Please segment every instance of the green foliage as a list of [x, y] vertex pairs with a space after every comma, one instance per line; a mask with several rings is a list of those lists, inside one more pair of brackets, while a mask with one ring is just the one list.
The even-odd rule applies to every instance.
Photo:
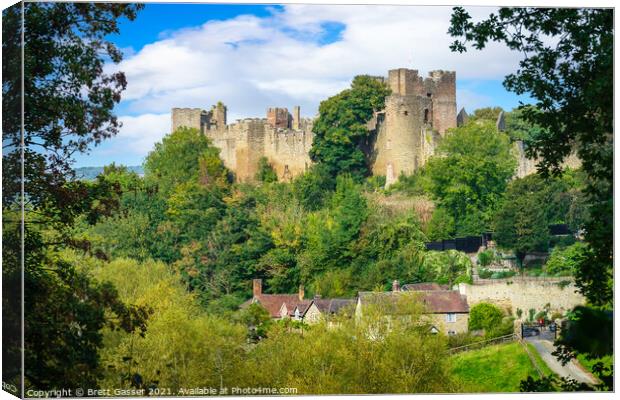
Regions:
[[416, 170], [412, 175], [406, 175], [402, 172], [398, 179], [398, 180], [389, 187], [388, 193], [395, 193], [399, 192], [411, 196], [422, 195], [426, 195], [430, 193], [430, 181], [428, 176], [423, 168]]
[[536, 251], [547, 251], [549, 241], [549, 230], [544, 205], [544, 195], [543, 191], [545, 186], [544, 181], [535, 175], [515, 180], [510, 184], [506, 193], [506, 200], [496, 214], [494, 220], [494, 238], [501, 247], [513, 249], [521, 263], [527, 252]]
[[270, 332], [268, 338], [260, 342], [250, 355], [251, 362], [247, 369], [253, 371], [254, 379], [253, 384], [258, 387], [297, 387], [299, 394], [380, 393], [419, 393], [452, 392], [456, 388], [447, 374], [448, 360], [445, 354], [445, 338], [431, 334], [429, 325], [422, 320], [419, 305], [404, 299], [390, 309], [397, 315], [401, 313], [410, 315], [410, 318], [391, 318], [389, 330], [385, 318], [385, 311], [381, 305], [366, 307], [363, 315], [356, 319], [339, 316], [330, 327], [325, 323], [316, 324], [301, 334], [292, 334], [284, 327], [277, 327]]
[[[24, 26], [29, 27], [22, 32], [21, 4], [3, 10], [2, 29], [3, 72], [2, 77], [3, 137], [3, 204], [7, 205], [18, 200], [21, 186], [21, 167], [20, 156], [22, 101], [24, 105], [24, 172], [29, 204], [54, 219], [61, 218], [71, 211], [73, 203], [84, 200], [85, 192], [68, 190], [64, 185], [74, 177], [70, 165], [74, 154], [88, 151], [90, 145], [95, 144], [118, 133], [120, 123], [112, 111], [127, 83], [122, 71], [108, 73], [104, 65], [118, 64], [122, 59], [122, 52], [108, 39], [119, 32], [119, 19], [126, 18], [132, 22], [143, 4], [112, 4], [35, 2], [24, 4]], [[27, 46], [23, 59], [20, 52]], [[25, 86], [21, 84], [22, 72]]]
[[507, 133], [513, 141], [519, 140], [527, 142], [531, 138], [547, 133], [538, 125], [527, 120], [526, 118], [526, 114], [540, 112], [533, 106], [529, 105], [525, 105], [515, 109], [510, 112], [505, 114], [506, 128]]
[[225, 186], [227, 182], [227, 172], [222, 162], [219, 158], [219, 150], [211, 145], [210, 140], [197, 129], [182, 127], [164, 137], [162, 142], [156, 143], [154, 150], [150, 152], [145, 161], [145, 179], [149, 182], [156, 182], [160, 192], [166, 195], [172, 192], [180, 183], [200, 183], [204, 185], [212, 184], [218, 186]]
[[329, 174], [333, 177], [343, 173], [349, 173], [358, 181], [369, 174], [365, 155], [360, 147], [369, 134], [366, 124], [373, 116], [374, 112], [383, 109], [385, 98], [391, 92], [385, 84], [369, 76], [356, 76], [353, 81], [350, 88], [321, 102], [319, 109], [319, 115], [313, 126], [314, 136], [310, 156], [313, 161], [324, 164]]
[[471, 282], [472, 270], [472, 263], [468, 256], [464, 253], [454, 250], [448, 250], [439, 252], [435, 251], [430, 251], [425, 254], [424, 259], [424, 266], [432, 275], [430, 281], [434, 281], [442, 284], [446, 284], [450, 287], [461, 282]]
[[300, 260], [302, 282], [314, 274], [329, 269], [336, 269], [340, 266], [348, 264], [354, 255], [352, 245], [358, 237], [363, 223], [368, 215], [366, 199], [361, 192], [361, 187], [354, 182], [353, 178], [347, 175], [342, 175], [337, 178], [336, 189], [331, 199], [329, 208], [308, 215], [304, 240], [306, 245]]
[[550, 236], [548, 226], [552, 224], [566, 223], [575, 227], [583, 226], [583, 217], [580, 187], [582, 183], [581, 177], [575, 173], [567, 173], [562, 177], [545, 179], [536, 174], [516, 179], [509, 184], [503, 204], [494, 217], [495, 238], [499, 246], [514, 250], [520, 262], [528, 251], [546, 251], [550, 243]]
[[[74, 265], [58, 259], [58, 249], [72, 245], [70, 226], [82, 212], [92, 221], [114, 212], [118, 204], [117, 184], [108, 182], [89, 184], [75, 181], [70, 167], [74, 154], [87, 152], [90, 146], [116, 134], [121, 126], [113, 110], [126, 86], [125, 73], [105, 68], [121, 62], [122, 52], [108, 39], [119, 32], [119, 18], [134, 20], [142, 4], [96, 4], [90, 3], [28, 2], [5, 8], [2, 17], [2, 129], [3, 151], [2, 174], [3, 233], [2, 237], [3, 297], [3, 363], [3, 381], [18, 388], [47, 390], [74, 387], [96, 387], [101, 366], [99, 352], [103, 345], [100, 329], [107, 324], [126, 331], [141, 327], [146, 316], [143, 310], [121, 303], [113, 287], [106, 283], [96, 284], [77, 271]], [[14, 212], [25, 202], [26, 214], [22, 233], [21, 216]], [[25, 304], [18, 303], [24, 288]]]
[[487, 266], [491, 264], [496, 260], [496, 256], [493, 250], [489, 249], [481, 252], [477, 255], [478, 260], [478, 264], [483, 267]]
[[[226, 320], [206, 315], [200, 308], [194, 296], [188, 293], [164, 264], [157, 262], [136, 263], [135, 261], [119, 259], [107, 264], [95, 264], [89, 271], [98, 280], [108, 280], [114, 283], [124, 299], [151, 307], [153, 312], [149, 322], [146, 335], [129, 334], [112, 331], [104, 331], [107, 346], [102, 355], [103, 362], [108, 366], [101, 382], [103, 387], [118, 387], [131, 388], [132, 380], [139, 376], [140, 381], [151, 382], [157, 387], [169, 388], [175, 392], [180, 388], [197, 386], [205, 384], [215, 387], [237, 384], [242, 374], [241, 365], [246, 332], [242, 325], [235, 325]], [[200, 359], [200, 368], [195, 367]]]
[[581, 263], [586, 262], [587, 258], [588, 249], [587, 245], [581, 242], [578, 242], [566, 248], [555, 248], [552, 252], [544, 267], [546, 272], [549, 274], [562, 276], [563, 275], [573, 275]]
[[486, 108], [475, 109], [470, 119], [479, 120], [483, 120], [489, 122], [496, 123], [499, 114], [504, 110], [500, 107], [484, 107]]
[[437, 207], [434, 211], [426, 229], [426, 233], [429, 240], [436, 241], [454, 238], [456, 230], [455, 221], [454, 217], [449, 211], [442, 207]]
[[258, 303], [252, 303], [246, 308], [240, 311], [238, 317], [237, 315], [238, 320], [246, 326], [248, 330], [248, 338], [250, 341], [255, 343], [262, 339], [267, 337], [267, 331], [270, 329], [272, 322], [269, 312]]
[[335, 179], [332, 178], [327, 167], [321, 164], [315, 164], [306, 172], [295, 179], [293, 183], [293, 192], [301, 205], [308, 211], [315, 211], [323, 207], [331, 195], [331, 191], [335, 188]]
[[454, 218], [456, 235], [480, 234], [489, 228], [492, 214], [497, 208], [508, 183], [514, 172], [516, 165], [516, 159], [512, 154], [508, 137], [504, 133], [497, 132], [493, 124], [472, 122], [456, 129], [442, 141], [438, 149], [438, 156], [431, 158], [425, 166], [426, 172], [430, 180], [430, 189], [442, 209]]
[[266, 157], [260, 157], [258, 164], [258, 170], [255, 177], [257, 181], [266, 183], [277, 182], [278, 178], [276, 173]]
[[[519, 94], [530, 93], [537, 100], [536, 107], [523, 109], [524, 120], [542, 128], [530, 133], [525, 152], [532, 158], [541, 158], [538, 167], [545, 175], [558, 172], [564, 159], [575, 149], [582, 162], [584, 171], [588, 177], [584, 192], [590, 208], [589, 217], [585, 225], [586, 239], [592, 250], [589, 262], [581, 264], [576, 279], [577, 285], [591, 303], [601, 305], [610, 304], [613, 300], [612, 278], [613, 226], [610, 222], [613, 215], [613, 89], [608, 83], [613, 79], [613, 11], [609, 9], [579, 8], [502, 8], [487, 19], [476, 23], [471, 22], [471, 17], [462, 7], [456, 7], [453, 12], [449, 33], [458, 39], [450, 46], [453, 51], [466, 52], [466, 42], [472, 42], [475, 49], [483, 49], [489, 41], [502, 42], [511, 50], [529, 55], [520, 61], [518, 71], [507, 76], [504, 82], [506, 88]], [[541, 40], [542, 34], [553, 40]]]
[[487, 332], [494, 331], [502, 322], [504, 315], [501, 309], [493, 304], [481, 302], [470, 308], [470, 313], [468, 326], [470, 330], [479, 330], [483, 329]]

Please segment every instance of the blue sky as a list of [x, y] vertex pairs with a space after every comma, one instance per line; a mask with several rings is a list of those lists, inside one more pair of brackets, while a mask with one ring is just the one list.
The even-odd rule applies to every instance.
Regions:
[[[134, 22], [122, 21], [120, 34], [109, 37], [126, 55], [120, 65], [109, 65], [106, 72], [125, 71], [128, 87], [115, 111], [124, 125], [118, 135], [76, 158], [76, 167], [105, 165], [113, 162], [129, 165], [139, 165], [156, 142], [169, 132], [171, 107], [208, 107], [221, 100], [228, 106], [229, 123], [238, 118], [264, 116], [266, 108], [273, 106], [289, 107], [300, 104], [304, 117], [315, 116], [320, 101], [347, 87], [353, 77], [358, 74], [387, 75], [388, 69], [405, 67], [419, 70], [422, 76], [435, 69], [455, 70], [457, 74], [457, 103], [469, 111], [484, 106], [499, 106], [509, 110], [528, 99], [507, 92], [501, 84], [503, 77], [516, 69], [519, 55], [493, 45], [481, 52], [451, 53], [448, 47], [451, 40], [446, 33], [451, 11], [449, 7], [394, 6], [268, 5], [147, 4]], [[472, 10], [473, 15], [486, 16], [492, 9], [479, 7]]]

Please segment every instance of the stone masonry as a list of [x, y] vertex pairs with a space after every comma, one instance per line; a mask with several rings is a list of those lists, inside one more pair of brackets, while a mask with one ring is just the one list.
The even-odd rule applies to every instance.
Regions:
[[[418, 75], [418, 71], [401, 68], [389, 71], [387, 78], [377, 78], [387, 83], [393, 93], [386, 98], [386, 107], [369, 122], [370, 138], [366, 151], [373, 174], [386, 176], [390, 183], [396, 180], [401, 173], [410, 174], [425, 163], [429, 156], [433, 154], [438, 141], [448, 129], [456, 126], [456, 101], [455, 72], [433, 71], [424, 79]], [[220, 155], [227, 167], [234, 172], [238, 181], [253, 181], [260, 157], [266, 157], [274, 168], [280, 180], [289, 180], [305, 171], [312, 164], [308, 154], [311, 147], [313, 138], [311, 119], [301, 118], [299, 106], [294, 107], [292, 115], [287, 108], [268, 108], [265, 118], [247, 118], [228, 125], [226, 121], [227, 107], [219, 102], [208, 111], [197, 108], [172, 108], [172, 131], [182, 126], [198, 129], [212, 140], [213, 144], [221, 150]]]

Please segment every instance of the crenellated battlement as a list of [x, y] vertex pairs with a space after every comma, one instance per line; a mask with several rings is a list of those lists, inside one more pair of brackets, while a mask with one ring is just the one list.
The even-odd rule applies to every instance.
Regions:
[[[385, 109], [378, 112], [368, 126], [372, 133], [366, 151], [373, 174], [387, 176], [388, 183], [395, 180], [402, 173], [410, 174], [423, 165], [434, 152], [437, 143], [449, 128], [456, 127], [456, 74], [452, 71], [432, 70], [425, 79], [416, 70], [402, 68], [389, 71], [387, 77], [374, 77], [379, 81], [386, 83], [393, 93], [386, 98]], [[231, 124], [226, 123], [227, 107], [219, 102], [208, 111], [197, 108], [172, 108], [172, 130], [184, 126], [196, 128], [209, 137], [220, 150], [225, 165], [235, 173], [239, 181], [253, 181], [260, 157], [267, 157], [274, 168], [280, 180], [288, 180], [304, 172], [311, 164], [309, 153], [313, 139], [313, 120], [301, 117], [300, 106], [295, 106], [291, 114], [287, 108], [269, 107], [264, 118], [246, 118]]]

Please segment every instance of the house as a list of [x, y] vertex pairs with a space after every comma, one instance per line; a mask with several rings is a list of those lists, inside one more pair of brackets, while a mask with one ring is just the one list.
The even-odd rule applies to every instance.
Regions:
[[439, 285], [432, 283], [409, 285], [405, 285], [401, 288], [398, 281], [393, 281], [392, 292], [360, 292], [358, 298], [356, 309], [356, 314], [361, 315], [363, 307], [368, 304], [383, 302], [389, 305], [395, 304], [399, 297], [409, 293], [413, 293], [417, 294], [416, 298], [423, 304], [425, 310], [423, 314], [429, 317], [433, 333], [442, 332], [449, 335], [467, 332], [468, 328], [469, 312], [469, 307], [466, 297], [455, 290], [449, 290]]
[[293, 319], [301, 320], [308, 324], [318, 323], [321, 318], [327, 318], [342, 313], [348, 313], [352, 314], [352, 311], [356, 302], [355, 299], [323, 299], [318, 296], [308, 303], [299, 303], [294, 313]]
[[267, 310], [273, 319], [280, 319], [290, 317], [297, 305], [304, 302], [304, 288], [301, 284], [297, 294], [266, 294], [262, 293], [262, 279], [253, 279], [253, 294], [252, 298], [242, 304], [240, 307], [245, 308], [254, 303], [258, 303]]

